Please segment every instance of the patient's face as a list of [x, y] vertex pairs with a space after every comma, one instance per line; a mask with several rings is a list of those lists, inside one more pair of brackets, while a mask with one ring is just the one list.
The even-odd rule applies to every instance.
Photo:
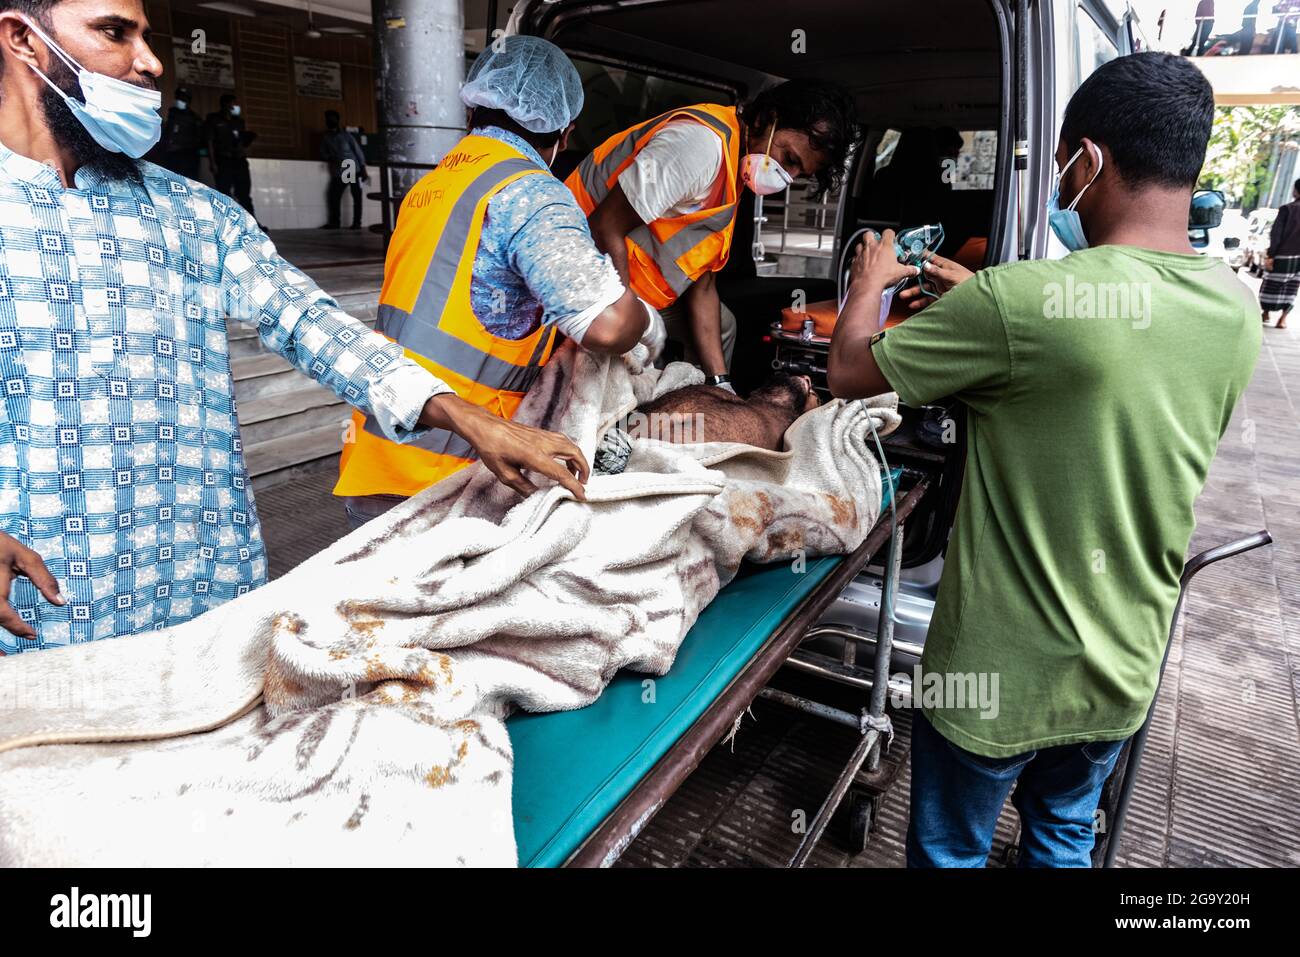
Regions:
[[794, 377], [799, 384], [803, 391], [803, 398], [801, 406], [796, 406], [804, 412], [810, 411], [815, 408], [821, 403], [815, 391], [810, 377], [803, 375]]
[[751, 400], [775, 403], [789, 408], [800, 414], [819, 406], [819, 400], [809, 377], [805, 375], [791, 375], [784, 373], [776, 373], [770, 380], [751, 394]]

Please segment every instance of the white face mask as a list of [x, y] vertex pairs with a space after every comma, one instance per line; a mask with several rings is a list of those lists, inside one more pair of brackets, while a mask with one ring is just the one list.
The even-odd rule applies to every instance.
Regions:
[[770, 157], [770, 149], [775, 130], [774, 121], [764, 154], [749, 153], [741, 159], [740, 170], [742, 182], [757, 195], [762, 196], [770, 195], [784, 190], [793, 183], [793, 178], [785, 171], [781, 165]]
[[65, 102], [69, 109], [102, 148], [136, 158], [141, 157], [158, 142], [161, 135], [161, 93], [155, 89], [150, 89], [85, 69], [33, 22], [25, 19], [26, 23], [69, 68], [77, 72], [84, 102], [66, 94], [35, 66], [31, 67]]
[[240, 105], [236, 104], [237, 105], [232, 105], [230, 109], [231, 115], [236, 117], [241, 114], [241, 109]]

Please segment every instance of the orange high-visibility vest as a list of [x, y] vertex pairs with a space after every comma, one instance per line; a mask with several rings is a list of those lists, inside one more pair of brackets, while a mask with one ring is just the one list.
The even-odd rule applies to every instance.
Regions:
[[606, 196], [624, 170], [659, 129], [672, 120], [688, 119], [700, 122], [716, 132], [723, 139], [723, 164], [726, 187], [721, 205], [641, 225], [627, 236], [629, 279], [633, 291], [656, 308], [667, 308], [706, 271], [720, 270], [728, 258], [734, 227], [738, 196], [736, 176], [739, 164], [740, 127], [735, 108], [709, 104], [697, 104], [668, 112], [609, 138], [582, 161], [565, 182], [588, 216]]
[[[512, 418], [527, 390], [549, 358], [555, 339], [554, 327], [543, 325], [524, 339], [512, 340], [492, 335], [474, 315], [470, 297], [471, 273], [489, 200], [499, 190], [523, 176], [550, 173], [519, 151], [493, 138], [470, 135], [461, 140], [404, 198], [387, 253], [376, 330], [403, 346], [404, 354], [450, 385], [461, 398], [506, 419]], [[335, 496], [386, 494], [411, 496], [463, 468], [477, 458], [473, 449], [460, 435], [436, 429], [409, 443], [399, 444], [386, 439], [374, 418], [353, 412], [354, 441], [344, 441]]]

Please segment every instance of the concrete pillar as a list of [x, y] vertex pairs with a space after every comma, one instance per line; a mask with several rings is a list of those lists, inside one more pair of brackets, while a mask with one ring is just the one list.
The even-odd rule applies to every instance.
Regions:
[[[464, 18], [461, 0], [372, 0], [376, 39], [376, 58], [380, 105], [379, 119], [389, 163], [436, 164], [465, 133], [465, 110], [458, 96], [464, 73]], [[427, 170], [392, 170], [389, 181], [393, 195], [402, 196]]]

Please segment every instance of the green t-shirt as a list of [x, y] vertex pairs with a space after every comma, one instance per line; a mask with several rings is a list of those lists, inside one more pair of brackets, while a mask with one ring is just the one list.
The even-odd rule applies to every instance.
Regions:
[[1127, 737], [1141, 725], [1154, 694], [1194, 522], [1193, 506], [1235, 404], [1250, 379], [1261, 344], [1261, 325], [1254, 299], [1226, 266], [1211, 257], [1102, 245], [1055, 260], [1014, 263], [986, 269], [886, 334], [873, 348], [877, 364], [904, 402], [914, 407], [951, 395], [969, 408], [967, 458], [961, 496], [922, 662], [922, 684], [913, 694], [927, 717], [948, 740], [972, 752], [1004, 758], [1042, 747]]

